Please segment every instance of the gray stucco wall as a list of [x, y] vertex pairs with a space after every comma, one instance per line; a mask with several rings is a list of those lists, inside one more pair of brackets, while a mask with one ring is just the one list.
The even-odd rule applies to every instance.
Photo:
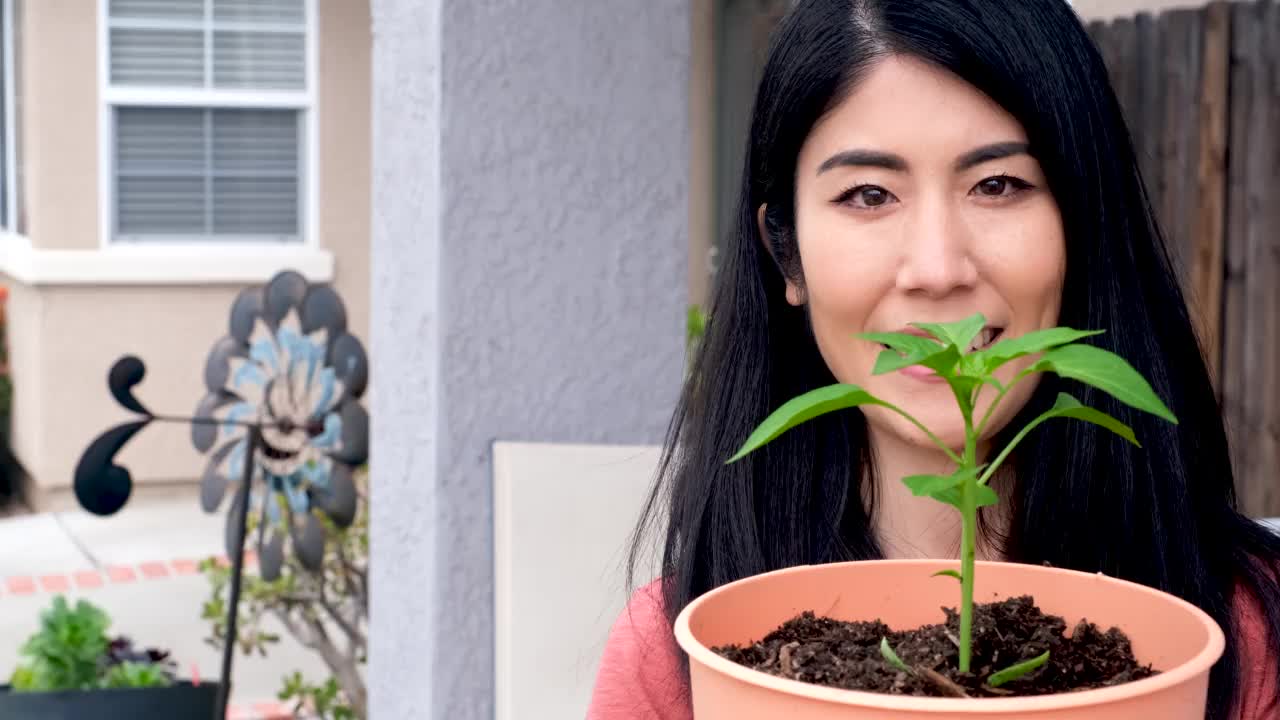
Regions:
[[493, 713], [493, 604], [490, 446], [494, 440], [647, 443], [661, 440], [681, 378], [687, 242], [689, 0], [542, 0], [522, 4], [497, 0], [374, 0], [372, 370], [372, 629], [369, 680], [373, 718], [490, 718]]

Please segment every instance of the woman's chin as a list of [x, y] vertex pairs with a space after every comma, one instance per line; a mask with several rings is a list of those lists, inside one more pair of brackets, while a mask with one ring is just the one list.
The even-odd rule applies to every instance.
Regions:
[[[873, 433], [881, 435], [881, 439], [918, 448], [923, 451], [941, 454], [938, 443], [921, 429], [897, 414], [884, 408], [874, 408], [876, 417], [870, 418], [871, 429]], [[932, 432], [938, 441], [958, 454], [963, 452], [965, 445], [965, 433], [962, 421], [949, 415], [929, 413], [911, 414]], [[958, 414], [957, 410], [951, 408], [951, 413]]]

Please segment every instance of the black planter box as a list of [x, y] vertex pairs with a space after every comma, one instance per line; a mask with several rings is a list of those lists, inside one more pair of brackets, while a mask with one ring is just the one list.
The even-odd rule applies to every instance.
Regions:
[[197, 686], [187, 682], [180, 682], [172, 686], [162, 688], [101, 689], [77, 691], [35, 692], [12, 692], [8, 685], [0, 685], [0, 719], [11, 720], [214, 720], [218, 683], [202, 683]]

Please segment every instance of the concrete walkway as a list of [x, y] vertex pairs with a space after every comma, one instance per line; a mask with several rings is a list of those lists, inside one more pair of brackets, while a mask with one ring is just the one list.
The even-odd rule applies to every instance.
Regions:
[[[217, 678], [220, 672], [220, 653], [203, 641], [210, 627], [200, 616], [203, 603], [209, 595], [209, 583], [194, 568], [201, 559], [223, 555], [223, 514], [204, 515], [194, 494], [132, 501], [113, 517], [101, 518], [77, 511], [0, 518], [0, 657], [0, 683], [7, 682], [19, 660], [19, 647], [37, 629], [39, 613], [58, 594], [85, 598], [103, 608], [113, 620], [109, 633], [128, 635], [138, 644], [171, 650], [182, 678]], [[275, 700], [283, 676], [299, 669], [308, 680], [322, 681], [328, 674], [318, 657], [294, 641], [282, 627], [271, 621], [263, 629], [280, 635], [283, 641], [272, 649], [266, 658], [237, 656], [233, 675], [232, 718], [281, 718], [283, 704]]]

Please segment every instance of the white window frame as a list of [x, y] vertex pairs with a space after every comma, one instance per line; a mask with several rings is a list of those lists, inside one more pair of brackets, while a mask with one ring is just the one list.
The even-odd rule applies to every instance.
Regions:
[[[110, 81], [110, 29], [109, 0], [97, 0], [99, 117], [99, 248], [106, 251], [143, 260], [160, 256], [178, 259], [253, 258], [257, 256], [276, 256], [295, 248], [300, 259], [321, 260], [318, 227], [319, 149], [318, 106], [317, 102], [318, 38], [317, 0], [303, 0], [305, 16], [305, 88], [299, 91], [234, 90], [113, 86]], [[299, 177], [299, 238], [295, 241], [160, 237], [137, 243], [117, 242], [115, 230], [114, 149], [114, 108], [118, 106], [159, 106], [196, 108], [295, 109], [302, 114], [303, 146], [300, 150], [301, 166]], [[193, 26], [204, 30], [212, 21], [212, 2], [207, 2], [204, 21]], [[113, 26], [146, 27], [147, 21], [117, 21]], [[206, 68], [211, 61], [212, 43], [205, 42]], [[220, 23], [219, 27], [234, 27], [235, 23]], [[319, 265], [332, 266], [331, 258]], [[256, 30], [264, 25], [254, 24]]]
[[3, 45], [3, 80], [4, 90], [2, 100], [5, 126], [3, 139], [4, 147], [4, 167], [0, 171], [4, 172], [5, 186], [4, 196], [0, 201], [4, 203], [2, 231], [8, 234], [16, 234], [19, 226], [18, 220], [19, 200], [17, 181], [17, 152], [15, 84], [17, 77], [14, 66], [16, 57], [14, 49], [14, 8], [12, 0], [0, 0], [3, 14], [3, 23], [0, 29]]

